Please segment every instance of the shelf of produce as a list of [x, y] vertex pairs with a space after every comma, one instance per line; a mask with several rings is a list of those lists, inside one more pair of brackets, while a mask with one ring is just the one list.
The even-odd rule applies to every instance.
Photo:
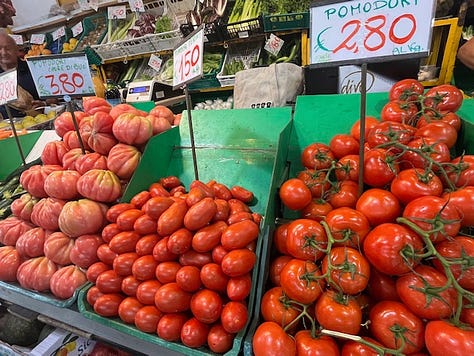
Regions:
[[169, 356], [176, 356], [181, 354], [160, 347], [156, 345], [122, 332], [115, 329], [109, 328], [92, 320], [86, 318], [76, 310], [74, 305], [70, 308], [62, 308], [13, 291], [8, 289], [0, 288], [0, 298], [14, 304], [20, 305], [30, 310], [38, 312], [45, 316], [58, 321], [66, 325], [70, 325], [86, 333], [91, 334], [98, 338], [114, 344], [129, 348], [146, 355], [152, 355], [150, 354]]

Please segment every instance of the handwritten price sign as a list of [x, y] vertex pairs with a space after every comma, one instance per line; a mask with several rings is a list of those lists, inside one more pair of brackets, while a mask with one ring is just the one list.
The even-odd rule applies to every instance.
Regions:
[[310, 8], [311, 24], [311, 64], [325, 64], [335, 62], [350, 62], [356, 60], [371, 60], [402, 55], [410, 55], [414, 57], [420, 57], [428, 55], [430, 44], [435, 0], [414, 0], [392, 1], [380, 0], [376, 1], [364, 0], [354, 0], [314, 6]]
[[30, 43], [33, 44], [41, 44], [45, 42], [45, 35], [43, 34], [32, 34], [30, 38]]
[[0, 105], [4, 105], [12, 101], [17, 99], [17, 70], [10, 70], [0, 74]]
[[143, 1], [141, 0], [129, 0], [129, 4], [131, 11], [139, 12], [143, 12], [145, 11]]
[[285, 41], [280, 38], [281, 37], [276, 36], [272, 33], [267, 41], [265, 42], [264, 49], [270, 53], [275, 56], [277, 56], [281, 49]]
[[173, 87], [179, 87], [185, 83], [187, 83], [202, 76], [203, 70], [202, 66], [203, 62], [204, 31], [203, 28], [188, 36], [188, 39], [175, 49], [173, 53]]
[[27, 58], [27, 63], [34, 79], [35, 85], [40, 97], [45, 98], [63, 97], [67, 95], [71, 97], [78, 97], [95, 95], [95, 92], [86, 55], [79, 53], [75, 54], [73, 53], [69, 55], [58, 55], [31, 57]]
[[121, 5], [119, 6], [111, 6], [107, 8], [108, 12], [108, 19], [125, 19], [126, 17], [126, 7], [125, 5]]
[[159, 72], [161, 68], [162, 63], [162, 59], [158, 56], [154, 54], [152, 54], [147, 64], [157, 72]]
[[54, 41], [66, 35], [66, 31], [64, 26], [63, 26], [53, 31], [52, 35], [53, 41]]

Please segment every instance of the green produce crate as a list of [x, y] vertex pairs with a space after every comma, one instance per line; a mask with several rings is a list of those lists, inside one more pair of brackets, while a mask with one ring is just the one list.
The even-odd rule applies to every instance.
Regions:
[[[21, 157], [15, 138], [11, 137], [12, 138], [8, 138], [0, 140], [0, 151], [4, 153], [0, 158], [0, 180], [6, 179], [5, 178], [23, 163]], [[41, 131], [33, 131], [33, 132], [23, 135], [18, 136], [21, 147], [25, 158], [31, 150], [41, 135]]]
[[87, 17], [82, 20], [83, 27], [83, 31], [78, 40], [77, 46], [73, 51], [81, 51], [85, 50], [85, 48], [101, 43], [103, 39], [107, 33], [107, 19], [105, 13], [97, 13], [97, 14]]
[[[218, 79], [217, 80], [217, 75], [221, 69], [224, 60], [225, 54], [217, 52], [218, 53], [221, 54], [221, 58], [220, 63], [218, 68], [207, 74], [205, 74], [199, 79], [195, 81], [188, 84], [188, 90], [199, 90], [203, 89], [216, 88], [220, 87], [220, 83]], [[215, 54], [216, 52], [209, 52]]]
[[281, 14], [273, 15], [263, 15], [263, 24], [264, 32], [286, 31], [290, 30], [305, 29], [309, 29], [310, 19], [309, 10], [308, 12], [296, 13]]
[[[298, 96], [293, 118], [287, 160], [289, 167], [289, 177], [294, 177], [303, 168], [300, 159], [303, 149], [308, 145], [314, 142], [320, 142], [328, 144], [333, 135], [340, 133], [348, 133], [352, 125], [360, 116], [360, 95], [356, 94], [338, 95], [326, 95]], [[273, 252], [272, 239], [275, 228], [275, 220], [270, 221], [268, 239], [265, 239], [262, 248], [264, 252], [262, 255], [267, 259], [260, 259], [259, 275], [257, 285], [264, 290], [258, 295], [254, 309], [255, 316], [249, 328], [244, 342], [243, 353], [247, 356], [253, 355], [252, 346], [252, 340], [256, 329], [261, 323], [260, 315], [261, 299], [268, 283], [270, 260]], [[468, 153], [474, 153], [474, 100], [466, 99], [458, 112], [463, 120], [462, 128], [459, 134], [458, 143], [455, 151], [459, 154], [463, 150]], [[380, 117], [381, 110], [388, 100], [388, 93], [368, 93], [366, 115]], [[273, 201], [274, 208], [269, 207], [269, 210], [280, 211], [283, 218], [294, 218], [281, 210], [280, 199]]]
[[[239, 185], [251, 190], [256, 198], [252, 210], [264, 216], [256, 249], [257, 260], [267, 260], [266, 251], [262, 247], [268, 237], [268, 225], [275, 219], [274, 202], [276, 195], [276, 188], [286, 174], [286, 157], [291, 124], [291, 107], [255, 110], [249, 109], [205, 111], [192, 111], [195, 148], [199, 178], [203, 183], [214, 179], [228, 186]], [[137, 193], [146, 189], [160, 178], [169, 175], [178, 176], [187, 188], [195, 178], [190, 137], [186, 111], [181, 124], [152, 138], [145, 149], [141, 161], [121, 201], [128, 201]], [[195, 349], [189, 348], [179, 343], [166, 342], [154, 334], [143, 333], [134, 327], [126, 324], [115, 318], [104, 318], [94, 313], [91, 307], [86, 300], [86, 290], [83, 290], [78, 298], [78, 306], [81, 313], [86, 317], [108, 326], [133, 335], [139, 338], [177, 352], [190, 355], [210, 355], [210, 350], [206, 348]], [[253, 271], [252, 289], [248, 301], [249, 325], [254, 315], [255, 300], [260, 299], [261, 288], [257, 281], [259, 268], [258, 262]], [[240, 354], [247, 327], [236, 335], [232, 349], [225, 355], [236, 355]]]

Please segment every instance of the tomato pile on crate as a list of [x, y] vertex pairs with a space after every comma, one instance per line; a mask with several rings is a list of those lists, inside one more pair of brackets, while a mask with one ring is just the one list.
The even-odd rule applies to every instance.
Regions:
[[[309, 355], [317, 349], [327, 355], [427, 354], [434, 355], [471, 355], [474, 345], [474, 241], [471, 230], [474, 225], [474, 157], [464, 152], [455, 154], [455, 146], [462, 121], [456, 113], [463, 101], [462, 92], [452, 85], [444, 84], [426, 90], [417, 80], [405, 79], [394, 84], [389, 93], [389, 100], [380, 111], [380, 118], [367, 117], [365, 122], [363, 162], [359, 159], [360, 120], [353, 125], [349, 133], [336, 133], [327, 145], [316, 141], [306, 146], [301, 154], [302, 171], [282, 183], [278, 192], [285, 209], [298, 215], [292, 220], [282, 219], [274, 229], [272, 254], [268, 271], [268, 284], [261, 300], [261, 322], [256, 329], [252, 341], [254, 355]], [[363, 189], [359, 189], [359, 165], [363, 165]]]
[[154, 334], [169, 342], [181, 342], [192, 349], [207, 345], [212, 352], [223, 353], [232, 349], [234, 337], [246, 326], [249, 319], [247, 304], [252, 285], [251, 273], [258, 257], [255, 252], [261, 216], [251, 211], [249, 205], [254, 199], [253, 193], [239, 185], [230, 187], [215, 181], [204, 183], [195, 179], [187, 190], [176, 176], [168, 176], [151, 185], [148, 190], [137, 193], [129, 203], [120, 203], [111, 207], [106, 214], [109, 224], [102, 230], [102, 238], [105, 242], [96, 250], [100, 261], [93, 264], [87, 269], [87, 279], [94, 284], [87, 292], [86, 299], [98, 315], [105, 317], [115, 317], [145, 333]]

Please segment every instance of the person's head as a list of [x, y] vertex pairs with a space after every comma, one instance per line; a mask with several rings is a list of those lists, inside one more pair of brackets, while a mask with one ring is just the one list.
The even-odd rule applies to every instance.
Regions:
[[16, 68], [18, 59], [19, 51], [18, 47], [14, 39], [8, 34], [4, 32], [0, 32], [0, 67], [5, 70]]

